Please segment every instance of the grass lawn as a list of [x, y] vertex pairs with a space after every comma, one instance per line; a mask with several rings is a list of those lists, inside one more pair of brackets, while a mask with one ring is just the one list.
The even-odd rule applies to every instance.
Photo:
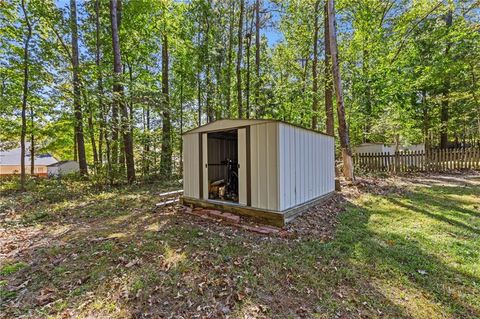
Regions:
[[[223, 318], [480, 318], [480, 176], [453, 175], [391, 179], [378, 186], [376, 181], [366, 179], [336, 195], [336, 205], [345, 206], [340, 213], [330, 215], [338, 221], [322, 225], [322, 207], [301, 217], [288, 228], [288, 236], [268, 237], [183, 214], [177, 206], [154, 212], [157, 193], [177, 187], [156, 185], [100, 190], [81, 182], [70, 181], [61, 183], [48, 181], [32, 185], [25, 195], [11, 191], [9, 183], [0, 184], [0, 318], [38, 317], [53, 318]], [[302, 229], [308, 226], [332, 228], [333, 236], [321, 236], [313, 230]]]

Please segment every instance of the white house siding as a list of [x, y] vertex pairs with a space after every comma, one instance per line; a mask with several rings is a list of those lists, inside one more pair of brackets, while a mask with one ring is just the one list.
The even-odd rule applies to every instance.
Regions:
[[184, 195], [188, 197], [198, 198], [200, 197], [199, 190], [199, 134], [188, 134], [183, 136], [183, 175], [184, 191]]
[[251, 206], [258, 208], [279, 211], [279, 182], [278, 175], [279, 171], [278, 146], [278, 136], [279, 122], [269, 122], [262, 124], [255, 124], [250, 127], [251, 163]]
[[388, 152], [389, 150], [387, 145], [386, 149], [383, 144], [375, 144], [365, 143], [367, 144], [362, 144], [355, 147], [354, 148], [354, 153], [358, 154], [373, 153]]
[[422, 144], [416, 144], [412, 145], [404, 146], [401, 147], [402, 150], [413, 151], [425, 151], [425, 144], [421, 143]]
[[282, 211], [309, 201], [334, 191], [334, 181], [335, 177], [334, 164], [334, 141], [333, 137], [289, 125], [283, 123], [279, 123], [279, 190], [280, 194], [279, 203], [279, 210]]

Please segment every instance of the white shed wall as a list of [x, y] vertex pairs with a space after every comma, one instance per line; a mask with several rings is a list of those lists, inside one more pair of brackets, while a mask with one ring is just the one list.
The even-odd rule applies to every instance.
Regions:
[[52, 167], [47, 167], [47, 172], [48, 176], [52, 176], [54, 177], [59, 176], [59, 168], [58, 166], [54, 166]]
[[279, 210], [279, 164], [278, 133], [279, 127], [279, 123], [275, 122], [253, 125], [250, 127], [251, 155], [251, 206], [257, 208], [272, 210]]
[[188, 134], [183, 136], [183, 175], [184, 195], [188, 197], [198, 198], [200, 197], [199, 190], [199, 165], [200, 167], [199, 158], [199, 134]]
[[282, 211], [304, 203], [334, 191], [335, 183], [334, 142], [333, 137], [285, 124], [280, 122], [279, 127], [279, 210]]
[[79, 163], [75, 161], [70, 161], [59, 164], [58, 166], [47, 166], [47, 170], [48, 176], [61, 176], [77, 172], [79, 171]]

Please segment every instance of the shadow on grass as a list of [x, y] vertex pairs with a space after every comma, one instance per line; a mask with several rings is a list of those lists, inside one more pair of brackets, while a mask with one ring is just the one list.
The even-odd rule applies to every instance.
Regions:
[[[258, 306], [258, 317], [297, 317], [303, 314], [312, 317], [368, 318], [377, 317], [402, 318], [431, 318], [442, 317], [475, 318], [480, 316], [480, 304], [474, 301], [479, 292], [479, 278], [451, 267], [427, 250], [420, 238], [403, 236], [393, 231], [376, 228], [371, 219], [383, 218], [386, 223], [404, 224], [393, 217], [405, 210], [410, 214], [420, 214], [476, 235], [478, 230], [456, 220], [426, 210], [420, 205], [439, 205], [435, 194], [417, 194], [426, 197], [414, 204], [408, 204], [398, 194], [386, 198], [399, 212], [377, 207], [375, 200], [359, 206], [350, 203], [340, 218], [335, 240], [326, 242], [263, 237], [185, 216], [167, 209], [152, 214], [155, 201], [154, 194], [131, 190], [127, 195], [140, 194], [138, 198], [118, 202], [120, 215], [102, 213], [94, 216], [94, 222], [81, 212], [87, 208], [80, 202], [68, 213], [72, 218], [57, 221], [55, 227], [68, 226], [71, 230], [60, 237], [44, 232], [45, 245], [28, 247], [12, 262], [22, 262], [29, 265], [2, 279], [7, 280], [10, 291], [16, 294], [1, 301], [0, 306], [10, 318], [27, 313], [34, 317], [40, 314], [109, 317], [167, 317], [173, 315], [188, 317], [199, 314], [214, 317], [242, 317], [248, 306]], [[98, 210], [105, 209], [114, 200], [109, 197], [95, 204]], [[399, 297], [399, 292], [404, 292], [408, 298]], [[419, 200], [410, 193], [409, 200]], [[74, 219], [76, 213], [80, 214], [79, 220]]]
[[[420, 238], [402, 236], [393, 232], [373, 231], [369, 221], [372, 215], [381, 215], [392, 216], [392, 212], [373, 207], [351, 208], [342, 218], [342, 223], [339, 227], [335, 241], [331, 243], [332, 252], [338, 252], [337, 258], [344, 260], [354, 260], [359, 262], [349, 263], [344, 266], [349, 269], [356, 269], [361, 275], [356, 279], [367, 283], [376, 277], [386, 281], [394, 281], [406, 289], [413, 288], [420, 291], [422, 295], [430, 296], [428, 302], [432, 305], [440, 302], [441, 308], [437, 307], [437, 311], [446, 311], [447, 315], [465, 318], [476, 318], [480, 316], [480, 306], [478, 299], [473, 306], [472, 302], [480, 292], [479, 287], [480, 281], [478, 277], [466, 273], [447, 265], [433, 254], [429, 254], [426, 247], [422, 247]], [[387, 197], [390, 202], [411, 212], [423, 214], [429, 217], [466, 230], [474, 234], [478, 234], [478, 230], [466, 224], [427, 211], [416, 206], [403, 203], [400, 198]], [[438, 317], [439, 313], [424, 313], [423, 316], [415, 313], [402, 311], [401, 315], [416, 317]], [[403, 310], [408, 309], [407, 303], [402, 303], [406, 306]], [[391, 302], [393, 297], [386, 298]]]
[[[408, 204], [401, 201], [393, 198], [389, 198], [389, 201], [395, 205], [399, 206], [417, 213], [421, 213], [422, 214], [438, 221], [447, 223], [454, 226], [464, 229], [472, 233], [476, 234], [480, 234], [480, 230], [469, 225], [451, 218], [446, 217], [441, 213], [435, 213], [431, 212], [426, 209], [421, 208], [412, 204]], [[424, 202], [430, 204], [435, 203], [435, 201], [429, 200]], [[443, 209], [445, 206], [441, 205]]]

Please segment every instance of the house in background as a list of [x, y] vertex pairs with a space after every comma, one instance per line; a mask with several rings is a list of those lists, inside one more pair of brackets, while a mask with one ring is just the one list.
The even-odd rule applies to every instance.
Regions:
[[[392, 143], [393, 144], [383, 143], [363, 143], [359, 145], [354, 147], [353, 148], [353, 153], [358, 154], [377, 153], [381, 153], [394, 154], [396, 149], [396, 145]], [[421, 143], [422, 144], [404, 145], [399, 145], [399, 151], [425, 151], [425, 144]]]
[[[21, 172], [21, 148], [15, 148], [10, 150], [4, 151], [0, 151], [0, 176], [15, 175], [19, 175]], [[47, 177], [47, 165], [50, 165], [59, 161], [49, 154], [39, 154], [35, 156], [34, 165], [34, 175]], [[30, 154], [25, 155], [25, 168], [26, 174], [30, 174], [31, 170], [30, 163]], [[26, 147], [27, 151], [29, 149], [29, 145], [27, 143]]]
[[395, 147], [393, 144], [377, 143], [363, 143], [353, 148], [353, 152], [356, 154], [377, 153], [387, 153], [391, 154], [395, 152]]
[[63, 160], [65, 161], [61, 161], [48, 165], [47, 168], [47, 173], [49, 177], [60, 177], [69, 174], [79, 172], [79, 164], [77, 161], [69, 160]]

